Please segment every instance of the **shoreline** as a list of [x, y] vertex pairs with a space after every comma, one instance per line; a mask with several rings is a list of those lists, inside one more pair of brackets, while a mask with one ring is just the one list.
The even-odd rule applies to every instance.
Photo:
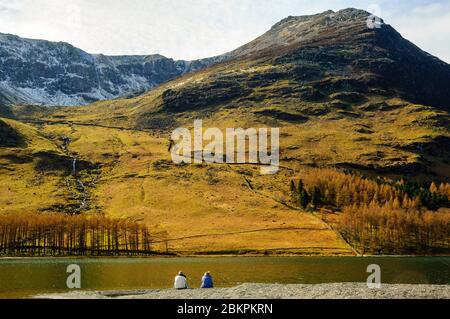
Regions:
[[337, 283], [315, 284], [268, 284], [246, 283], [235, 287], [206, 289], [188, 289], [184, 290], [166, 289], [154, 289], [102, 291], [76, 291], [64, 293], [59, 293], [39, 294], [31, 297], [35, 299], [450, 299], [450, 285], [432, 285], [426, 284], [422, 285], [408, 284], [382, 284], [381, 289], [369, 289], [366, 283]]
[[264, 254], [172, 254], [153, 254], [155, 255], [139, 256], [125, 256], [127, 255], [119, 256], [0, 256], [0, 261], [3, 260], [21, 259], [25, 260], [28, 259], [32, 260], [45, 259], [56, 259], [54, 260], [63, 259], [140, 259], [163, 258], [171, 258], [175, 259], [188, 258], [221, 258], [225, 257], [236, 258], [242, 257], [243, 258], [253, 258], [257, 257], [262, 258], [276, 258], [283, 257], [288, 258], [303, 257], [307, 258], [309, 257], [346, 258], [350, 257], [359, 258], [400, 258], [441, 257], [450, 257], [450, 255], [441, 254], [425, 255], [364, 255], [342, 254], [337, 255], [321, 254], [312, 254], [308, 255], [304, 254], [272, 254], [268, 255]]

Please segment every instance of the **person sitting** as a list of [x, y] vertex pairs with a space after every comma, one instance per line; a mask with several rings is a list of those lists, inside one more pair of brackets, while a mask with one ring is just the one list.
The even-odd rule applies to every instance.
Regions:
[[206, 272], [202, 278], [201, 288], [213, 288], [213, 280], [211, 275], [209, 271], [207, 272]]
[[181, 271], [179, 271], [178, 275], [175, 277], [174, 286], [175, 289], [188, 289], [187, 280], [186, 275]]

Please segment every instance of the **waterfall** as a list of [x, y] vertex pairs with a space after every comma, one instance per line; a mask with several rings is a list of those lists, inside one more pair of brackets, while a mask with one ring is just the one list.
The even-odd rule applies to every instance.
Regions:
[[76, 175], [76, 162], [77, 160], [74, 156], [72, 163], [72, 175]]
[[[77, 160], [76, 153], [71, 153], [69, 149], [69, 145], [71, 142], [71, 138], [64, 136], [61, 136], [62, 144], [60, 146], [63, 151], [71, 160], [71, 174], [76, 183], [75, 185], [77, 190], [79, 194], [74, 194], [74, 196], [78, 198], [79, 202], [79, 207], [74, 209], [73, 213], [78, 214], [82, 212], [88, 206], [89, 196], [86, 187], [81, 180], [82, 176], [77, 176]], [[71, 192], [73, 192], [70, 180], [71, 179], [67, 179], [67, 186]]]

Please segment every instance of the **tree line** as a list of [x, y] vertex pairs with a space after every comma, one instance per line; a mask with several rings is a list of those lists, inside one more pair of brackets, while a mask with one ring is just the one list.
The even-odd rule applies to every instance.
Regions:
[[406, 209], [387, 203], [382, 206], [373, 203], [368, 205], [345, 207], [339, 225], [339, 229], [343, 236], [362, 253], [390, 254], [439, 253], [450, 253], [450, 210], [437, 211], [432, 211], [414, 208]]
[[75, 215], [65, 215], [64, 214], [40, 214], [0, 215], [0, 255], [9, 256], [16, 256], [20, 255], [27, 256], [86, 256], [143, 255], [152, 253], [152, 241], [154, 240], [146, 226], [133, 221], [101, 216]]
[[423, 185], [407, 183], [403, 180], [396, 182], [385, 179], [379, 179], [375, 180], [331, 169], [312, 169], [302, 172], [301, 178], [291, 181], [290, 188], [291, 201], [305, 210], [316, 210], [320, 208], [327, 208], [331, 211], [339, 211], [338, 228], [344, 237], [363, 252], [378, 253], [398, 253], [449, 252], [450, 246], [450, 211], [449, 207], [450, 191], [450, 184], [446, 183]]

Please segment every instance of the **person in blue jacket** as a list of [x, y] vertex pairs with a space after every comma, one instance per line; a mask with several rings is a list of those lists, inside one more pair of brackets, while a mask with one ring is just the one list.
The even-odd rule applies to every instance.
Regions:
[[213, 280], [211, 275], [209, 271], [207, 272], [206, 272], [202, 278], [201, 288], [213, 288]]

